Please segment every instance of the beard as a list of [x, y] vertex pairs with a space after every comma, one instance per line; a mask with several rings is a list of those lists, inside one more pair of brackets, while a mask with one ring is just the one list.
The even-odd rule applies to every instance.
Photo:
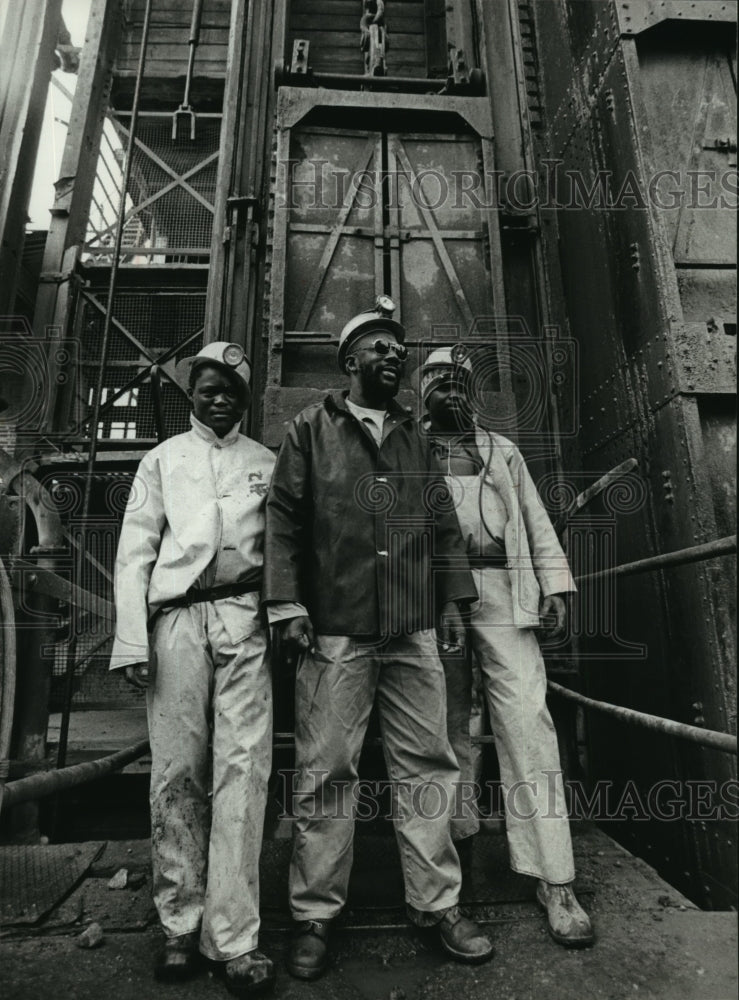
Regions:
[[[363, 395], [367, 398], [375, 399], [379, 401], [391, 401], [398, 393], [403, 372], [403, 366], [382, 361], [375, 360], [371, 361], [358, 363], [357, 373]], [[396, 377], [392, 378], [390, 373], [395, 373]]]

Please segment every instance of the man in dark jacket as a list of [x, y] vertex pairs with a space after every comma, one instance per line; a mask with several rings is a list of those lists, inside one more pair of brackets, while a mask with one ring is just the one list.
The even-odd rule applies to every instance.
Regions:
[[267, 504], [264, 599], [269, 602], [296, 602], [296, 617], [277, 623], [287, 649], [303, 654], [296, 680], [296, 744], [298, 783], [294, 798], [296, 833], [290, 872], [290, 903], [296, 926], [287, 969], [298, 978], [314, 979], [326, 968], [329, 924], [343, 908], [351, 866], [358, 761], [372, 705], [377, 700], [388, 772], [393, 784], [396, 827], [410, 916], [420, 927], [438, 925], [442, 946], [459, 961], [478, 962], [491, 958], [492, 944], [478, 927], [459, 913], [460, 868], [448, 824], [459, 773], [446, 733], [445, 683], [433, 628], [438, 619], [443, 646], [462, 646], [465, 637], [458, 605], [476, 598], [452, 504], [435, 461], [409, 413], [395, 403], [407, 355], [404, 328], [392, 318], [393, 302], [381, 296], [375, 311], [360, 314], [346, 325], [339, 340], [338, 365], [350, 378], [350, 391], [307, 408], [292, 421], [278, 456]]

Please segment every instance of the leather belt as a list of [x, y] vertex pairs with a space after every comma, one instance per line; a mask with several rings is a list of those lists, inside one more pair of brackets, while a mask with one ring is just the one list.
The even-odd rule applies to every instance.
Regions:
[[182, 596], [166, 602], [159, 606], [159, 610], [180, 607], [188, 607], [194, 604], [214, 601], [251, 592], [260, 591], [262, 583], [262, 568], [258, 567], [241, 580], [234, 583], [219, 585], [203, 589], [191, 588]]
[[500, 568], [506, 568], [507, 564], [507, 557], [504, 553], [500, 555], [476, 556], [468, 556], [468, 560], [470, 568], [475, 569]]

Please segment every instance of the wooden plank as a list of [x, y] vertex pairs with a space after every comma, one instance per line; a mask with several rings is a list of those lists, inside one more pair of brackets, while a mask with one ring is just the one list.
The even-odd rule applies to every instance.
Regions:
[[[157, 32], [163, 29], [175, 29], [186, 32], [189, 36], [190, 20], [190, 13], [165, 12], [160, 14], [153, 13], [150, 30]], [[201, 31], [212, 30], [229, 30], [228, 17], [218, 19], [202, 20], [201, 25]], [[140, 39], [142, 22], [128, 22], [126, 29], [126, 36], [131, 37], [137, 32]]]
[[[191, 12], [185, 8], [175, 11], [153, 11], [150, 30], [156, 30], [178, 26], [185, 29], [189, 33], [191, 17]], [[227, 14], [220, 16], [216, 14], [208, 16], [204, 15], [201, 24], [201, 31], [206, 30], [229, 28], [229, 18]], [[143, 17], [139, 19], [129, 20], [126, 27], [126, 34], [138, 31], [140, 37], [143, 21]]]
[[[350, 12], [355, 16], [357, 23], [359, 23], [362, 8], [358, 0], [321, 0], [320, 11], [324, 15], [334, 17]], [[394, 0], [391, 9], [386, 11], [386, 22], [390, 31], [396, 16], [423, 18], [424, 10], [424, 4], [415, 0], [400, 4], [398, 0]], [[296, 15], [313, 15], [317, 13], [315, 0], [292, 0], [291, 7], [290, 22]]]
[[[149, 33], [147, 51], [149, 47], [163, 45], [184, 45], [187, 49], [190, 25], [188, 18], [188, 23], [181, 26], [159, 26], [151, 25]], [[224, 38], [227, 42], [229, 34], [229, 24], [224, 24], [205, 29], [201, 27], [199, 43], [196, 50], [196, 54], [210, 45], [217, 45], [224, 44]], [[141, 38], [141, 29], [136, 26], [135, 30], [130, 30], [125, 33], [124, 45], [134, 45], [138, 48]]]
[[[156, 6], [152, 13], [154, 18], [170, 14], [184, 18], [190, 23], [192, 10], [192, 5], [181, 0], [156, 0]], [[232, 0], [205, 0], [203, 7], [203, 21], [216, 16], [225, 16], [226, 22], [229, 22]], [[147, 0], [129, 0], [129, 11], [128, 16], [129, 20], [138, 19], [142, 20]]]
[[425, 7], [425, 18], [427, 65], [428, 76], [446, 75], [448, 59], [446, 21], [445, 8], [446, 4], [445, 0], [426, 0]]
[[[311, 58], [313, 54], [314, 46], [324, 45], [331, 46], [335, 49], [359, 49], [359, 31], [352, 33], [335, 30], [322, 30], [313, 28], [306, 32], [304, 37], [311, 42]], [[401, 51], [420, 51], [424, 49], [424, 32], [418, 33], [393, 33], [389, 35], [390, 45], [388, 52]], [[292, 30], [291, 37], [300, 37]]]
[[[353, 31], [356, 35], [358, 43], [360, 35], [360, 19], [356, 12], [329, 14], [322, 8], [320, 12], [297, 14], [293, 13], [290, 19], [290, 31], [312, 30]], [[423, 34], [425, 30], [423, 16], [414, 14], [393, 14], [392, 22], [388, 29], [388, 35], [391, 41], [396, 37], [396, 33]]]
[[[151, 76], [151, 67], [152, 63], [175, 64], [183, 64], [183, 74], [186, 68], [188, 57], [188, 48], [186, 42], [179, 46], [174, 46], [170, 44], [158, 44], [150, 43], [147, 47], [147, 54], [145, 66], [146, 75]], [[216, 44], [199, 47], [195, 60], [195, 75], [202, 71], [204, 65], [222, 65], [225, 71], [228, 43], [228, 35], [224, 33], [222, 44]], [[121, 46], [117, 62], [118, 66], [137, 64], [138, 60], [139, 45], [125, 42]]]
[[[186, 73], [187, 58], [177, 60], [165, 59], [146, 59], [146, 74], [150, 79], [167, 78], [184, 78]], [[224, 45], [221, 58], [196, 63], [194, 79], [224, 78], [226, 70], [226, 49]], [[137, 60], [120, 58], [115, 67], [115, 77], [122, 77], [133, 78], [136, 74]], [[175, 90], [175, 94], [181, 102], [182, 94]]]

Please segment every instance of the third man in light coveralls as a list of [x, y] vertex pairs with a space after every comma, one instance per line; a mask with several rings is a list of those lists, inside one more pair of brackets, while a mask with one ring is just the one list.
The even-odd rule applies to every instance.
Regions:
[[[506, 826], [511, 864], [515, 871], [538, 879], [537, 900], [547, 913], [549, 934], [563, 946], [580, 947], [593, 943], [592, 924], [573, 893], [574, 863], [556, 734], [546, 703], [546, 672], [535, 629], [549, 619], [552, 638], [564, 631], [567, 595], [576, 589], [566, 559], [519, 449], [502, 435], [485, 430], [475, 422], [472, 401], [483, 395], [475, 392], [475, 365], [463, 346], [433, 351], [416, 374], [417, 386], [428, 413], [422, 422], [447, 478], [480, 598], [471, 608], [467, 638], [479, 663], [497, 751], [506, 811]], [[454, 730], [465, 710], [469, 745], [469, 691], [458, 683], [449, 685], [449, 719]], [[460, 764], [470, 755], [459, 752]]]

